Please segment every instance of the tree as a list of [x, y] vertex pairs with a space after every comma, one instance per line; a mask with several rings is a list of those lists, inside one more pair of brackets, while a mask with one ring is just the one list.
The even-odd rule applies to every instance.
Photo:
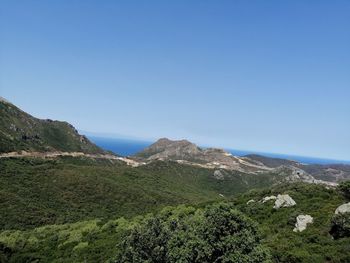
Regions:
[[13, 251], [11, 251], [13, 250], [5, 245], [6, 244], [0, 243], [0, 263], [10, 262], [9, 261], [9, 260]]
[[339, 187], [339, 188], [343, 193], [346, 198], [350, 199], [350, 181], [345, 181], [341, 183], [340, 183], [338, 187]]
[[331, 235], [336, 239], [338, 239], [344, 237], [350, 237], [350, 213], [343, 213], [345, 214], [340, 213], [333, 216], [332, 221], [332, 226], [330, 232]]
[[192, 208], [182, 206], [178, 208], [170, 209], [166, 209], [156, 216], [145, 219], [141, 224], [133, 229], [123, 243], [118, 257], [116, 262], [181, 262], [185, 263], [194, 262], [243, 262], [270, 262], [270, 256], [268, 250], [260, 244], [261, 238], [256, 225], [253, 221], [234, 209], [231, 204], [223, 203], [207, 206], [205, 209], [200, 209], [196, 210]]

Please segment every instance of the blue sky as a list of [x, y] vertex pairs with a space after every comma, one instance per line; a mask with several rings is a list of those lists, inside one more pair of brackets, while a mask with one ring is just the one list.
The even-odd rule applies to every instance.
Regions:
[[78, 129], [97, 133], [121, 135], [145, 139], [155, 139], [159, 137], [186, 138], [200, 144], [230, 148], [350, 160], [350, 1], [155, 1], [5, 1], [0, 3], [0, 94], [26, 111], [38, 117], [65, 120], [75, 125]]

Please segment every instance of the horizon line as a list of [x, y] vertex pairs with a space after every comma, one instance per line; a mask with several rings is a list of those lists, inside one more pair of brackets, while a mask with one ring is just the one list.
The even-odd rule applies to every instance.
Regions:
[[[247, 155], [251, 154], [255, 154], [267, 157], [273, 158], [293, 160], [294, 159], [288, 159], [289, 157], [304, 158], [309, 158], [316, 159], [324, 161], [333, 161], [337, 162], [337, 164], [341, 163], [346, 164], [350, 164], [350, 160], [332, 158], [328, 157], [311, 156], [307, 155], [301, 155], [293, 153], [286, 153], [274, 152], [255, 150], [240, 149], [223, 146], [205, 145], [200, 143], [196, 143], [189, 140], [185, 138], [181, 138], [191, 142], [203, 148], [220, 148], [229, 151], [236, 151], [247, 152]], [[89, 137], [94, 137], [108, 139], [130, 140], [134, 141], [154, 143], [161, 138], [169, 138], [164, 136], [157, 138], [143, 138], [136, 136], [132, 136], [120, 134], [112, 133], [107, 133], [91, 132], [83, 130], [77, 130], [81, 133]], [[266, 155], [281, 155], [279, 156], [268, 156]], [[180, 139], [169, 139], [172, 140], [182, 140]], [[328, 163], [331, 164], [333, 163]]]

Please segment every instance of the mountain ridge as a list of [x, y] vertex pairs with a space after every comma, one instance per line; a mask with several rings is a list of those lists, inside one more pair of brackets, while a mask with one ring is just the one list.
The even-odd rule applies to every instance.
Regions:
[[186, 140], [171, 140], [167, 138], [162, 138], [140, 152], [131, 157], [136, 160], [146, 162], [150, 162], [156, 160], [170, 160], [182, 163], [201, 166], [208, 168], [214, 168], [234, 170], [246, 173], [253, 173], [271, 172], [276, 173], [282, 171], [285, 173], [289, 170], [291, 180], [295, 180], [297, 176], [302, 180], [309, 182], [320, 183], [327, 182], [334, 183], [345, 180], [350, 179], [350, 165], [313, 165], [311, 164], [307, 165], [296, 161], [279, 158], [275, 158], [254, 154], [247, 155], [242, 157], [235, 156], [223, 149], [217, 148], [202, 148]]
[[48, 119], [39, 119], [23, 111], [7, 100], [1, 97], [0, 100], [0, 153], [4, 153], [14, 151], [52, 151], [75, 152], [79, 152], [99, 154], [106, 153], [103, 149], [94, 144], [85, 136], [78, 133], [74, 126], [64, 121], [59, 121]]

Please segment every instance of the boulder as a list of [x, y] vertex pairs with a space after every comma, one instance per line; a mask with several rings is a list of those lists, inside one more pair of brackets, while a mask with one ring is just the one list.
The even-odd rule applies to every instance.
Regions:
[[335, 214], [339, 214], [350, 213], [350, 202], [342, 205], [341, 205], [335, 210]]
[[219, 170], [215, 170], [213, 175], [215, 179], [219, 180], [223, 180], [224, 178], [224, 174]]
[[291, 207], [297, 204], [296, 203], [288, 194], [284, 194], [282, 195], [278, 195], [275, 202], [274, 209], [278, 209], [282, 207]]
[[293, 230], [295, 232], [300, 232], [304, 231], [309, 223], [313, 223], [313, 217], [312, 217], [309, 215], [299, 215], [298, 217], [297, 215], [295, 227]]
[[271, 200], [276, 200], [277, 197], [272, 195], [273, 196], [268, 196], [263, 198], [261, 201], [263, 203], [264, 203]]

